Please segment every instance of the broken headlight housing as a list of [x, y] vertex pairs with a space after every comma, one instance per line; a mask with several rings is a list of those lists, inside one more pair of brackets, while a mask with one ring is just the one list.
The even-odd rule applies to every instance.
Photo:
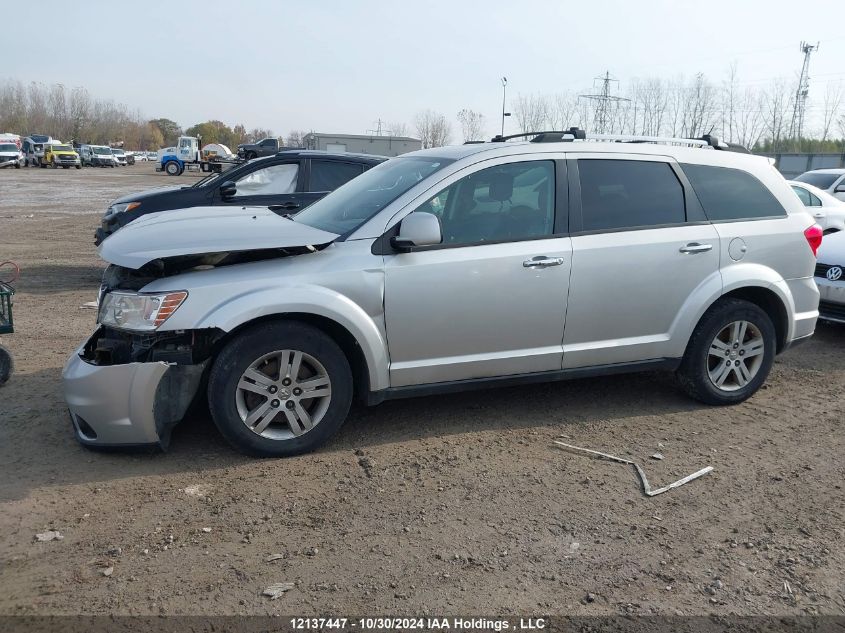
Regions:
[[146, 294], [127, 292], [110, 292], [103, 295], [100, 303], [98, 320], [100, 324], [124, 330], [135, 331], [154, 331], [166, 321], [187, 298], [188, 293], [184, 291], [166, 293]]

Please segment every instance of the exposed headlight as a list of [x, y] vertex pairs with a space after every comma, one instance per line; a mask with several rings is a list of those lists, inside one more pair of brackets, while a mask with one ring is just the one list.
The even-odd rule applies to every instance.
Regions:
[[111, 292], [103, 295], [99, 310], [98, 323], [120, 329], [136, 331], [153, 331], [163, 324], [179, 307], [187, 297], [188, 293], [184, 291], [154, 294], [143, 294], [127, 292]]
[[130, 211], [142, 205], [140, 202], [132, 202], [128, 203], [124, 203], [114, 204], [107, 209], [106, 214], [108, 216], [129, 211]]

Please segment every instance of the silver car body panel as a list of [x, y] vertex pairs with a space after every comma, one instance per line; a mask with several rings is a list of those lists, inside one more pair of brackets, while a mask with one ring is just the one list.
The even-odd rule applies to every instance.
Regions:
[[[581, 143], [499, 143], [427, 150], [417, 154], [455, 160], [392, 202], [345, 238], [274, 215], [265, 208], [195, 209], [147, 215], [106, 239], [99, 249], [103, 259], [122, 266], [136, 269], [153, 260], [194, 254], [320, 245], [311, 253], [182, 272], [147, 283], [142, 292], [189, 291], [184, 304], [159, 328], [159, 332], [212, 329], [231, 332], [261, 317], [301, 314], [329, 319], [345, 328], [356, 340], [366, 361], [370, 393], [447, 382], [527, 374], [546, 374], [584, 368], [680, 358], [700, 317], [719, 297], [734, 290], [757, 286], [775, 293], [787, 311], [787, 342], [811, 335], [816, 323], [818, 295], [812, 277], [812, 256], [802, 232], [814, 222], [795, 194], [764, 158], [706, 149], [632, 144]], [[436, 193], [474, 171], [505, 163], [592, 156], [726, 166], [747, 170], [763, 182], [789, 213], [786, 217], [737, 222], [693, 223], [661, 228], [588, 234], [564, 234], [529, 240], [458, 247], [437, 247], [405, 253], [374, 254], [374, 242]], [[127, 420], [138, 421], [139, 437], [148, 437], [150, 415], [135, 408], [150, 405], [150, 391], [163, 376], [160, 362], [94, 367], [74, 355], [65, 370], [66, 396], [73, 412], [94, 419], [116, 439]], [[548, 268], [525, 267], [525, 261], [545, 256], [560, 262]], [[712, 245], [712, 249], [691, 255], [678, 249], [693, 242]]]
[[[157, 389], [168, 368], [166, 363], [134, 363], [101, 367], [89, 364], [80, 357], [81, 347], [68, 360], [63, 371], [64, 394], [77, 435], [82, 442], [103, 445], [144, 444], [158, 444], [160, 440], [155, 421], [153, 405]], [[85, 433], [84, 423], [97, 430], [95, 437]]]

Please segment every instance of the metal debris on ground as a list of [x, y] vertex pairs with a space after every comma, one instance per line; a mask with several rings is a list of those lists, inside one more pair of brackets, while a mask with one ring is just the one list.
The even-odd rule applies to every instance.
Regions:
[[662, 460], [664, 459], [664, 455], [663, 454], [658, 452], [651, 455], [651, 458], [657, 460]]
[[279, 559], [283, 559], [285, 555], [281, 554], [277, 553], [278, 554], [272, 554], [268, 556], [265, 560], [267, 562], [271, 562]]
[[286, 582], [282, 583], [278, 583], [268, 586], [262, 593], [262, 595], [267, 596], [274, 600], [280, 597], [295, 586], [293, 582]]
[[681, 486], [708, 473], [713, 470], [713, 466], [708, 466], [696, 472], [670, 484], [664, 487], [656, 489], [652, 489], [647, 478], [645, 473], [639, 464], [630, 460], [600, 452], [572, 445], [555, 440], [554, 443], [567, 449], [611, 460], [620, 463], [630, 465], [634, 467], [642, 483], [644, 494], [649, 497], [655, 496]]
[[65, 537], [59, 532], [50, 530], [45, 532], [36, 534], [35, 537], [37, 541], [42, 542], [47, 542], [55, 540], [61, 540]]
[[79, 307], [82, 309], [98, 309], [99, 305], [97, 301], [91, 301], [89, 302], [84, 303]]

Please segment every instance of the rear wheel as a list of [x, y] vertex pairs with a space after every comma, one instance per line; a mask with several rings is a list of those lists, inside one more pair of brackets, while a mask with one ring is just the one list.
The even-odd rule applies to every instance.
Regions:
[[346, 418], [353, 394], [351, 369], [344, 354], [337, 344], [320, 330], [299, 322], [275, 322], [258, 325], [247, 330], [232, 340], [216, 358], [209, 378], [208, 391], [209, 406], [215, 423], [223, 436], [237, 449], [247, 454], [259, 456], [290, 456], [314, 450], [336, 433]]
[[758, 305], [739, 299], [725, 299], [712, 306], [702, 318], [692, 336], [677, 375], [682, 388], [692, 397], [707, 404], [716, 405], [727, 405], [742, 402], [755, 393], [765, 381], [771, 369], [776, 351], [776, 331], [770, 318]]

